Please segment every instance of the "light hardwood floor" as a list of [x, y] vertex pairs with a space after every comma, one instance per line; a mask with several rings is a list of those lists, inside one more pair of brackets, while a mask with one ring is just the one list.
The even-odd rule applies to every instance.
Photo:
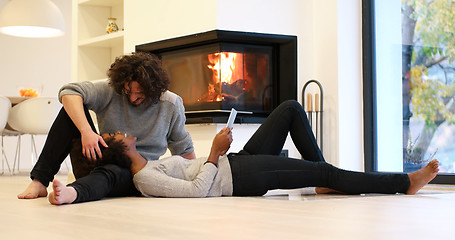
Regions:
[[[51, 206], [45, 198], [30, 200], [17, 200], [16, 195], [26, 187], [30, 180], [26, 174], [12, 176], [6, 175], [0, 177], [0, 239], [386, 239], [455, 239], [455, 187], [439, 186], [428, 186], [416, 195], [367, 195], [357, 196], [335, 195], [314, 195], [314, 189], [302, 189], [290, 191], [274, 191], [263, 197], [230, 197], [195, 199], [143, 198], [114, 198], [88, 203], [59, 206]], [[67, 181], [66, 175], [57, 175], [58, 180]]]

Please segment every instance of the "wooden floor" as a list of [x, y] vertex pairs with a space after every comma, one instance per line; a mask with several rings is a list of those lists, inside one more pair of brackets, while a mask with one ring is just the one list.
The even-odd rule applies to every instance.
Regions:
[[[334, 195], [314, 195], [314, 189], [303, 189], [291, 191], [275, 191], [264, 197], [230, 197], [195, 199], [141, 198], [124, 198], [106, 199], [94, 202], [61, 206], [51, 206], [45, 198], [30, 200], [17, 200], [16, 195], [28, 185], [29, 180], [26, 174], [11, 176], [0, 176], [0, 239], [198, 239], [379, 239], [455, 239], [455, 188], [444, 186], [428, 186], [417, 195], [412, 196], [402, 195], [370, 195], [356, 196]], [[58, 180], [67, 181], [66, 175], [57, 175]]]

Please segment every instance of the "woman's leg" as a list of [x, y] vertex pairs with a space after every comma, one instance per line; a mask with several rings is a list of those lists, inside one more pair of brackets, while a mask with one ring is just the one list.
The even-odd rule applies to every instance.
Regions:
[[[72, 140], [76, 138], [80, 138], [80, 133], [64, 109], [62, 108], [54, 121], [49, 132], [43, 149], [35, 165], [30, 174], [31, 179], [38, 179], [46, 188], [49, 184], [49, 182], [53, 180], [54, 176], [58, 171], [62, 163], [69, 153], [72, 145]], [[96, 132], [95, 128], [87, 108], [84, 108], [87, 119], [93, 130]]]
[[323, 161], [316, 162], [269, 155], [234, 155], [229, 157], [233, 179], [234, 191], [234, 196], [260, 196], [264, 194], [269, 190], [278, 189], [293, 189], [307, 187], [325, 187], [339, 191], [348, 194], [373, 193], [384, 193], [388, 194], [399, 193], [405, 193], [411, 184], [407, 174], [371, 173], [356, 172], [339, 169]]
[[76, 189], [77, 197], [73, 203], [76, 203], [99, 200], [107, 196], [111, 197], [134, 196], [140, 196], [140, 193], [136, 189], [132, 180], [132, 177], [129, 169], [124, 168], [111, 164], [97, 167], [88, 175], [78, 179], [67, 186]]
[[296, 147], [302, 156], [303, 159], [316, 162], [321, 161], [325, 161], [318, 146], [304, 111], [301, 105], [297, 101], [289, 100], [279, 105], [268, 117], [246, 144], [243, 149], [242, 153], [252, 154], [277, 155], [281, 152], [287, 136], [289, 132]]

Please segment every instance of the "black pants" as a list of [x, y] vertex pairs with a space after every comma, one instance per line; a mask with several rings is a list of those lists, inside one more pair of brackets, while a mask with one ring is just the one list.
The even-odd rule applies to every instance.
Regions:
[[97, 167], [86, 176], [78, 179], [74, 182], [67, 185], [74, 188], [78, 194], [76, 200], [72, 203], [76, 203], [99, 200], [105, 197], [112, 197], [135, 196], [141, 196], [141, 193], [136, 189], [132, 180], [130, 169], [122, 168], [117, 165], [110, 164]]
[[[62, 108], [53, 123], [51, 127], [41, 153], [36, 164], [35, 165], [30, 174], [30, 178], [39, 180], [43, 185], [48, 186], [50, 181], [52, 181], [55, 175], [61, 167], [61, 165], [70, 152], [73, 139], [81, 138], [81, 134], [64, 109]], [[96, 132], [93, 122], [87, 109], [84, 109], [88, 121], [94, 132]]]
[[[47, 187], [54, 177], [64, 160], [70, 152], [73, 140], [81, 137], [80, 133], [76, 126], [63, 108], [62, 108], [56, 118], [48, 134], [45, 144], [36, 164], [30, 174], [31, 179], [37, 179]], [[115, 165], [106, 165], [95, 168], [91, 173], [91, 177], [85, 177], [79, 178], [77, 182], [71, 184], [78, 192], [78, 197], [75, 202], [81, 202], [101, 199], [106, 196], [140, 196], [140, 194], [136, 189], [132, 181], [132, 177], [129, 169], [121, 168]], [[93, 131], [97, 132], [88, 111], [85, 107], [85, 115]], [[89, 185], [91, 189], [84, 188]], [[73, 164], [73, 168], [78, 167]]]
[[[233, 178], [233, 196], [260, 196], [273, 189], [291, 189], [314, 186], [319, 187], [326, 187], [344, 192], [348, 194], [373, 193], [405, 193], [410, 183], [408, 174], [370, 173], [356, 172], [339, 169], [325, 162], [317, 144], [302, 106], [297, 101], [287, 101], [278, 106], [270, 115], [238, 154], [228, 154]], [[295, 159], [279, 156], [289, 132], [296, 147], [304, 159]]]

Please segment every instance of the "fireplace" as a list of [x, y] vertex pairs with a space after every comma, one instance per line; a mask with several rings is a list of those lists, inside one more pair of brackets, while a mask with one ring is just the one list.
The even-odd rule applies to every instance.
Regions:
[[297, 36], [254, 33], [217, 30], [207, 32], [149, 43], [136, 46], [136, 51], [146, 51], [157, 55], [162, 61], [163, 68], [168, 72], [171, 81], [170, 90], [182, 97], [186, 111], [187, 123], [216, 123], [225, 122], [232, 107], [238, 111], [237, 123], [261, 123], [274, 108], [284, 101], [290, 99], [297, 100]]

